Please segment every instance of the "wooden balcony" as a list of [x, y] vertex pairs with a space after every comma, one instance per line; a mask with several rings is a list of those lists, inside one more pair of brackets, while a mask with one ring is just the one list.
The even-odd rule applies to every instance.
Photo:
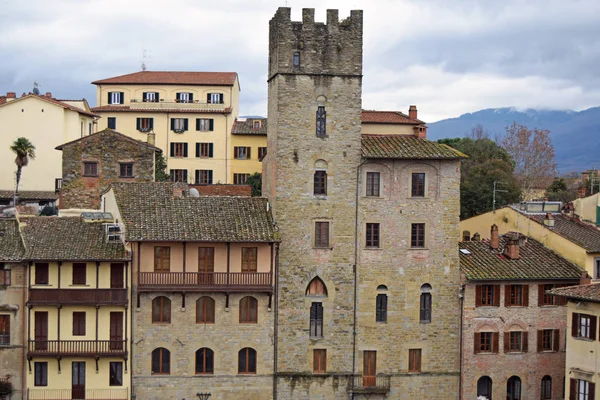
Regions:
[[77, 356], [84, 357], [107, 356], [116, 356], [118, 357], [127, 355], [127, 342], [124, 340], [35, 340], [29, 340], [28, 347], [28, 356]]
[[353, 377], [352, 388], [352, 393], [373, 393], [384, 394], [390, 392], [390, 385], [391, 379], [389, 375], [378, 374], [377, 376], [370, 376], [356, 375]]
[[30, 289], [28, 304], [33, 305], [103, 305], [126, 306], [128, 302], [127, 293], [127, 289], [52, 289]]
[[171, 290], [190, 292], [213, 292], [217, 291], [234, 292], [273, 292], [272, 273], [236, 272], [232, 273], [222, 272], [207, 273], [193, 272], [141, 272], [139, 275], [138, 290], [141, 292]]
[[[78, 397], [73, 397], [72, 389], [55, 389], [33, 388], [28, 388], [26, 400], [70, 400], [80, 398]], [[128, 400], [128, 388], [120, 388], [118, 389], [85, 389], [83, 398], [87, 400]]]

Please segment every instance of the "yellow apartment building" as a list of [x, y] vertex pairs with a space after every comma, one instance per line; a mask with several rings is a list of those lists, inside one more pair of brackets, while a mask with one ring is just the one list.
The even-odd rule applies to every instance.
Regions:
[[30, 94], [17, 98], [15, 92], [10, 92], [5, 96], [0, 96], [0, 141], [4, 144], [0, 148], [0, 168], [3, 172], [0, 176], [0, 189], [9, 190], [14, 190], [16, 167], [14, 163], [15, 155], [9, 148], [10, 144], [19, 137], [24, 137], [30, 140], [37, 149], [36, 156], [23, 171], [21, 178], [19, 189], [26, 191], [55, 191], [56, 179], [62, 177], [62, 165], [61, 154], [53, 149], [59, 145], [80, 138], [93, 132], [95, 122], [98, 116], [91, 111], [85, 99], [81, 100], [58, 100], [52, 97], [51, 93], [40, 95]]
[[600, 193], [597, 193], [583, 198], [579, 198], [573, 201], [574, 212], [578, 217], [584, 221], [588, 222], [597, 226], [600, 226]]
[[162, 71], [142, 71], [134, 73], [91, 82], [97, 86], [97, 106], [92, 110], [103, 117], [99, 123], [98, 130], [109, 128], [146, 142], [148, 133], [155, 133], [155, 145], [163, 150], [171, 176], [174, 181], [189, 183], [233, 183], [232, 160], [233, 155], [232, 128], [239, 112], [239, 97], [240, 87], [237, 72], [184, 72]]
[[600, 283], [553, 289], [546, 293], [568, 299], [567, 314], [566, 344], [565, 391], [564, 399], [573, 400], [591, 400], [600, 398], [600, 345], [598, 332], [598, 322], [600, 318]]
[[249, 176], [254, 173], [262, 171], [262, 161], [266, 154], [267, 150], [266, 136], [267, 134], [267, 118], [247, 118], [245, 119], [237, 119], [234, 123], [232, 130], [232, 152], [230, 156], [232, 160], [231, 170], [233, 175], [233, 183], [238, 184], [244, 184]]
[[129, 314], [129, 256], [120, 237], [120, 228], [107, 213], [96, 213], [79, 217], [20, 217], [19, 222], [25, 250], [25, 257], [29, 262], [27, 299], [26, 364], [27, 399], [99, 399], [126, 400], [130, 398], [130, 374], [129, 341], [131, 329]]

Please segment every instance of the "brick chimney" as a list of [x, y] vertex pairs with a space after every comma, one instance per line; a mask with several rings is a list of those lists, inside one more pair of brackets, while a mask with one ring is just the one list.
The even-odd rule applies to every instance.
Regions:
[[16, 97], [16, 93], [14, 92], [7, 92], [6, 98], [9, 99], [15, 99]]
[[50, 92], [46, 92], [45, 97], [50, 98], [52, 98], [52, 93]]
[[409, 108], [409, 117], [412, 119], [417, 119], [417, 116], [418, 114], [416, 105], [410, 105]]
[[520, 257], [520, 252], [519, 241], [515, 239], [510, 239], [507, 244], [505, 248], [505, 255], [511, 259], [519, 259]]
[[590, 276], [587, 272], [583, 272], [581, 277], [580, 280], [580, 285], [588, 285], [592, 283], [591, 281], [592, 281]]
[[426, 139], [427, 127], [423, 125], [418, 125], [413, 128], [415, 132], [415, 136], [416, 136], [419, 138]]
[[498, 249], [499, 245], [499, 237], [498, 226], [494, 223], [491, 227], [490, 240], [490, 247], [495, 250]]

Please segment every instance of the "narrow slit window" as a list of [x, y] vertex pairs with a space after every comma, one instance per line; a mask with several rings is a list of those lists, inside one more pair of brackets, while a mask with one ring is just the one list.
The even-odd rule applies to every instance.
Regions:
[[318, 108], [316, 112], [316, 136], [319, 137], [325, 137], [326, 135], [326, 111], [324, 106], [318, 106]]

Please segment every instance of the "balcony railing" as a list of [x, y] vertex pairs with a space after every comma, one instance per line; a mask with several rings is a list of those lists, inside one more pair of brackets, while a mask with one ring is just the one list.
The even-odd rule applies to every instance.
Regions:
[[36, 340], [29, 340], [28, 351], [28, 356], [123, 356], [127, 354], [127, 342], [124, 340]]
[[176, 108], [187, 109], [197, 109], [221, 111], [227, 106], [223, 103], [211, 103], [201, 102], [197, 100], [189, 101], [178, 101], [175, 99], [169, 99], [165, 98], [158, 101], [143, 101], [143, 99], [131, 99], [131, 107], [139, 108], [166, 109], [172, 109]]
[[272, 273], [268, 272], [236, 272], [232, 273], [222, 272], [207, 273], [195, 272], [143, 272], [139, 274], [139, 280], [138, 287], [140, 291], [148, 291], [170, 289], [201, 292], [206, 291], [228, 291], [232, 292], [255, 291], [272, 291]]
[[65, 400], [80, 399], [78, 398], [89, 400], [128, 400], [128, 388], [112, 389], [95, 389], [75, 390], [80, 393], [73, 396], [73, 391], [70, 389], [36, 389], [31, 388], [27, 390], [27, 400]]
[[378, 374], [377, 376], [371, 376], [355, 375], [353, 378], [352, 387], [352, 391], [356, 393], [385, 393], [389, 392], [390, 388], [390, 380], [391, 380], [389, 375]]
[[29, 305], [54, 305], [58, 304], [65, 305], [112, 305], [123, 306], [127, 305], [128, 300], [127, 295], [127, 289], [29, 289]]

